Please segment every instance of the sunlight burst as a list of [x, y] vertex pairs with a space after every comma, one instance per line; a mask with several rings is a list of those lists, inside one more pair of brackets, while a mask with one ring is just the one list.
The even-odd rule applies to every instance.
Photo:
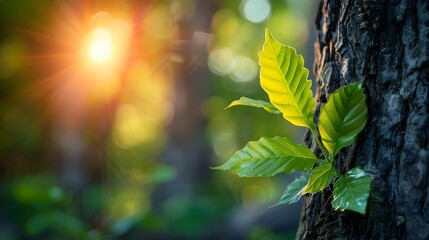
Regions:
[[112, 37], [110, 33], [110, 32], [105, 29], [101, 28], [97, 28], [91, 32], [90, 37], [89, 51], [89, 55], [91, 59], [98, 62], [105, 61], [111, 58], [112, 54]]

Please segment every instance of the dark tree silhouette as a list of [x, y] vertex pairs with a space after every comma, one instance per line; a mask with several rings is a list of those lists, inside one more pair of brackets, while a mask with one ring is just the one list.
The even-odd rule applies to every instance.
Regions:
[[[342, 151], [336, 161], [336, 167], [342, 173], [356, 165], [363, 167], [370, 175], [372, 179], [371, 194], [365, 216], [348, 211], [342, 212], [334, 211], [330, 205], [332, 198], [332, 187], [306, 198], [297, 239], [429, 239], [429, 187], [428, 183], [429, 147], [428, 143], [429, 125], [428, 99], [429, 95], [429, 0], [373, 0], [369, 1], [349, 0], [323, 0], [320, 4], [316, 20], [317, 32], [317, 41], [315, 45], [315, 64], [314, 68], [318, 84], [318, 108], [334, 90], [347, 83], [363, 80], [366, 91], [369, 113], [367, 125], [356, 143]], [[306, 137], [307, 144], [316, 147], [309, 133]]]

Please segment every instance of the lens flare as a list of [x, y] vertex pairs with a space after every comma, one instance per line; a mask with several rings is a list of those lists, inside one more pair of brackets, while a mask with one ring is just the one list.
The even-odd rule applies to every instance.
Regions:
[[89, 47], [88, 48], [90, 58], [95, 61], [100, 62], [105, 61], [111, 58], [112, 54], [112, 37], [109, 31], [105, 29], [101, 28], [97, 28], [92, 31], [90, 35]]

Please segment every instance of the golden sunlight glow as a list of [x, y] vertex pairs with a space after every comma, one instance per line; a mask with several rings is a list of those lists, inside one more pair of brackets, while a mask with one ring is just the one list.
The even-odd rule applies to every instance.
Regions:
[[112, 37], [110, 33], [110, 32], [103, 28], [97, 28], [92, 31], [90, 35], [90, 41], [88, 49], [90, 58], [93, 60], [98, 62], [105, 61], [111, 58], [112, 54]]
[[91, 88], [89, 98], [92, 103], [103, 103], [116, 96], [121, 87], [121, 82], [127, 70], [124, 67], [129, 57], [128, 53], [130, 45], [130, 40], [132, 33], [132, 24], [126, 19], [119, 19], [111, 17], [109, 13], [105, 12], [99, 12], [89, 19], [87, 26], [90, 30], [86, 36], [82, 39], [83, 49], [83, 58], [80, 65], [82, 75], [78, 77], [81, 81], [81, 88]]

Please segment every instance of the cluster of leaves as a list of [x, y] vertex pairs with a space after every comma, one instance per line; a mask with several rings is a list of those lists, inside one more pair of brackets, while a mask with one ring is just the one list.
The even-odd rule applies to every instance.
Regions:
[[260, 82], [262, 87], [268, 95], [271, 103], [244, 97], [232, 102], [228, 107], [240, 105], [262, 108], [272, 114], [282, 114], [285, 119], [294, 125], [309, 128], [318, 146], [322, 151], [324, 159], [320, 159], [309, 149], [303, 145], [296, 144], [284, 137], [277, 137], [271, 138], [263, 137], [257, 141], [251, 141], [243, 149], [239, 150], [225, 163], [214, 169], [229, 170], [242, 177], [269, 177], [283, 172], [288, 173], [299, 171], [305, 172], [289, 184], [277, 204], [294, 203], [298, 201], [303, 194], [320, 192], [335, 181], [334, 185], [332, 206], [336, 209], [343, 210], [351, 210], [365, 215], [371, 180], [367, 173], [359, 167], [355, 167], [343, 175], [338, 172], [333, 165], [333, 161], [341, 149], [353, 143], [366, 124], [367, 116], [367, 109], [362, 81], [353, 83], [342, 87], [328, 97], [328, 102], [321, 107], [318, 127], [314, 124], [315, 102], [311, 89], [312, 82], [307, 79], [309, 71], [303, 66], [304, 60], [292, 47], [286, 46], [276, 41], [267, 28], [265, 35], [266, 39], [262, 50], [259, 54], [260, 74]]

